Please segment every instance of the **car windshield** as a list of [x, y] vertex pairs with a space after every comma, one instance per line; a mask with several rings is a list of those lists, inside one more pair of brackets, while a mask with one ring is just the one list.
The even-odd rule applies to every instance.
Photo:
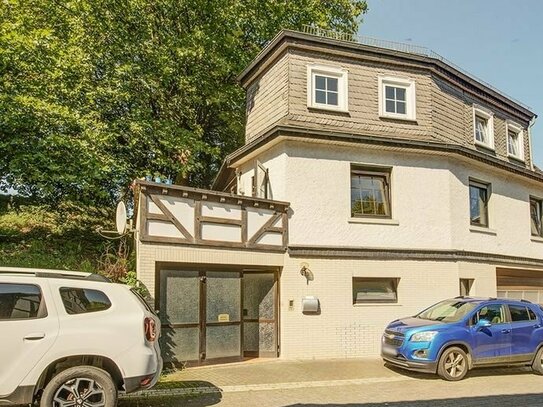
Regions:
[[463, 318], [468, 313], [475, 308], [476, 304], [477, 303], [454, 300], [447, 300], [436, 304], [415, 316], [418, 318], [436, 321], [451, 322], [456, 322]]

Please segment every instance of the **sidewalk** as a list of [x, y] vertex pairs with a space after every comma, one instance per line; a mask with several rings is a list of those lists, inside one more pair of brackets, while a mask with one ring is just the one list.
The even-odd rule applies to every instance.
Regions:
[[191, 368], [166, 374], [154, 389], [144, 392], [123, 396], [118, 407], [207, 407], [219, 405], [225, 407], [381, 407], [484, 407], [504, 406], [541, 407], [543, 403], [543, 377], [534, 374], [529, 367], [478, 369], [469, 373], [467, 378], [459, 382], [448, 382], [440, 379], [435, 375], [412, 373], [385, 367], [380, 359], [337, 359], [333, 360], [253, 360], [240, 363]]
[[165, 375], [154, 389], [125, 396], [129, 398], [160, 396], [183, 396], [219, 392], [223, 393], [266, 390], [308, 388], [407, 381], [415, 378], [433, 380], [435, 376], [418, 374], [400, 375], [395, 371], [385, 367], [381, 359], [373, 358], [358, 359], [300, 360], [259, 359], [231, 364], [196, 367], [170, 373]]

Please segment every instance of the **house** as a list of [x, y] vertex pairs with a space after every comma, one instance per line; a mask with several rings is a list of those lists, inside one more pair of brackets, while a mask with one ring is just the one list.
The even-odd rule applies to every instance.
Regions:
[[151, 291], [163, 322], [163, 347], [167, 362], [212, 363], [251, 357], [312, 358], [378, 356], [383, 329], [392, 319], [413, 314], [440, 300], [460, 295], [513, 297], [543, 303], [543, 234], [541, 223], [543, 176], [533, 165], [530, 128], [537, 116], [528, 108], [428, 50], [402, 44], [354, 42], [300, 32], [280, 31], [238, 78], [247, 92], [246, 144], [227, 157], [211, 191], [141, 182], [137, 186], [137, 274]]

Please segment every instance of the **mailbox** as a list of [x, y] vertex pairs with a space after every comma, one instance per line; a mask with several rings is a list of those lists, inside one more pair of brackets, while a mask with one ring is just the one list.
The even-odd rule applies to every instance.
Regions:
[[317, 297], [311, 296], [306, 296], [302, 298], [302, 312], [305, 313], [318, 313], [319, 311], [319, 301]]

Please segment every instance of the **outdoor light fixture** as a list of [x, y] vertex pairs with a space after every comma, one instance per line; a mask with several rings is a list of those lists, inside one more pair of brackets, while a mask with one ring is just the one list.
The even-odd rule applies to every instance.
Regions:
[[308, 285], [309, 281], [314, 281], [314, 276], [312, 271], [309, 268], [309, 264], [304, 262], [301, 264], [300, 274], [306, 278]]

